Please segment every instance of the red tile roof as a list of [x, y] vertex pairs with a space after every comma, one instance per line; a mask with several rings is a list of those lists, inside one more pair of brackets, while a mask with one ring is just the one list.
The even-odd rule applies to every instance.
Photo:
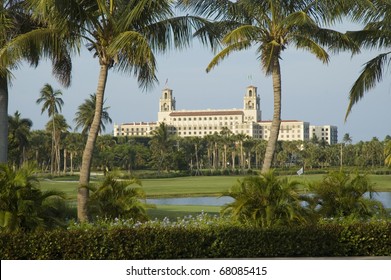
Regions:
[[178, 111], [170, 113], [170, 116], [173, 117], [178, 117], [197, 116], [212, 116], [231, 115], [242, 115], [244, 114], [243, 111], [238, 110], [226, 111], [216, 111], [213, 110], [209, 111], [182, 111], [184, 112]]

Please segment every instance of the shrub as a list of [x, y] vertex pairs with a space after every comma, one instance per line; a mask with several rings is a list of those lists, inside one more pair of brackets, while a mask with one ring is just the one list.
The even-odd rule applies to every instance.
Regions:
[[326, 222], [311, 226], [273, 227], [265, 229], [247, 226], [241, 226], [224, 219], [203, 215], [172, 221], [166, 219], [162, 221], [151, 221], [144, 223], [136, 223], [131, 220], [101, 220], [98, 225], [85, 224], [81, 225], [77, 224], [73, 225], [67, 230], [61, 230], [25, 233], [18, 232], [12, 233], [0, 233], [0, 259], [123, 259], [183, 259], [218, 258], [255, 258], [288, 257], [330, 257], [353, 256], [391, 256], [391, 223], [384, 221], [376, 221], [356, 223], [348, 223]]

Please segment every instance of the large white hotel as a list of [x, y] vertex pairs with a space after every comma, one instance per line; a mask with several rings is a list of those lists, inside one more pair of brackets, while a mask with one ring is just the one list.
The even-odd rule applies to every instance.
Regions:
[[[245, 93], [243, 103], [243, 109], [205, 110], [176, 110], [176, 101], [173, 95], [173, 91], [167, 88], [163, 90], [159, 103], [158, 122], [134, 122], [119, 124], [114, 124], [114, 136], [149, 136], [153, 130], [157, 128], [159, 124], [164, 122], [169, 128], [172, 134], [182, 137], [186, 137], [197, 136], [201, 137], [220, 132], [223, 128], [227, 128], [235, 134], [244, 134], [257, 139], [263, 139], [268, 140], [270, 132], [271, 121], [262, 121], [261, 117], [260, 102], [260, 98], [257, 92], [257, 87], [252, 86], [248, 86]], [[318, 140], [323, 140], [330, 144], [336, 144], [338, 141], [338, 136], [337, 127], [329, 125], [321, 126], [314, 126], [307, 122], [296, 120], [283, 120], [280, 127], [279, 140], [288, 141], [298, 140], [307, 141], [317, 136]]]

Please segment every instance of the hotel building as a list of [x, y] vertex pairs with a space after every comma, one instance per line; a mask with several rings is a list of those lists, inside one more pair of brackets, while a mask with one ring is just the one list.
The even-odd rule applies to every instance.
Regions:
[[[268, 140], [270, 133], [271, 121], [261, 121], [260, 98], [257, 92], [257, 88], [253, 86], [248, 86], [243, 99], [243, 109], [201, 110], [176, 110], [176, 101], [172, 90], [167, 88], [163, 90], [159, 103], [158, 122], [135, 122], [119, 124], [114, 124], [114, 136], [149, 136], [153, 130], [157, 128], [159, 124], [164, 122], [169, 128], [171, 133], [183, 137], [197, 136], [201, 137], [218, 133], [224, 128], [227, 128], [235, 134], [244, 134], [257, 139], [263, 139]], [[323, 129], [324, 139], [330, 144], [337, 143], [337, 128], [334, 126], [312, 126], [307, 122], [292, 120], [283, 120], [280, 127], [279, 140], [288, 141], [298, 140], [307, 141], [315, 134], [320, 138]], [[327, 137], [325, 133], [330, 133]]]

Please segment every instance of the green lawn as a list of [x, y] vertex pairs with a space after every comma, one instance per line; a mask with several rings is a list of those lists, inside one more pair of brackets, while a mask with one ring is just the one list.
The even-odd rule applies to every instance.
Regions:
[[[238, 176], [196, 176], [192, 177], [165, 178], [161, 179], [142, 179], [142, 187], [145, 191], [148, 197], [172, 197], [195, 196], [216, 196], [220, 195], [226, 191], [237, 182], [237, 180], [243, 177]], [[71, 199], [76, 199], [78, 181], [62, 181], [42, 180], [41, 185], [44, 190], [57, 190], [62, 191]], [[376, 191], [391, 191], [391, 175], [370, 175], [370, 180], [374, 185]], [[323, 175], [306, 175], [302, 176], [292, 176], [289, 178], [301, 181], [303, 183], [316, 181], [322, 179]]]

